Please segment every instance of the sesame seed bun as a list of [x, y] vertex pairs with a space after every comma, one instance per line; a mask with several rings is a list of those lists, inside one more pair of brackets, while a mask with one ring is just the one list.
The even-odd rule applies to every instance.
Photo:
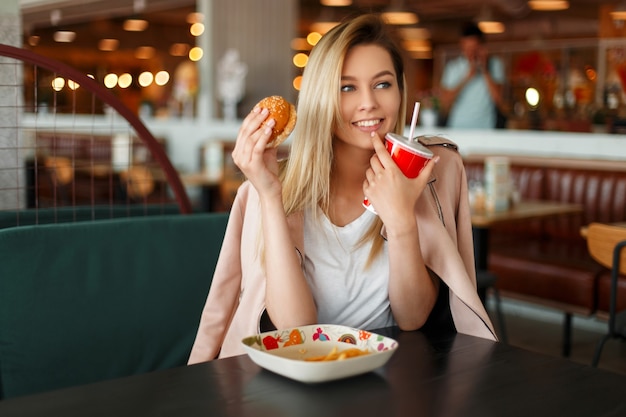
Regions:
[[268, 147], [276, 147], [283, 143], [294, 129], [297, 119], [295, 106], [282, 97], [280, 96], [270, 96], [261, 100], [257, 105], [259, 107], [268, 109], [269, 114], [266, 120], [273, 119], [276, 121], [275, 126], [273, 127], [271, 136], [268, 142]]

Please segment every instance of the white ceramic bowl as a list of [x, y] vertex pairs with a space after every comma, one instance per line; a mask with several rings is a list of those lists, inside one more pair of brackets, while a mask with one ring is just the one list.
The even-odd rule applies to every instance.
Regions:
[[[308, 383], [318, 383], [357, 375], [369, 372], [385, 364], [394, 353], [398, 346], [398, 342], [393, 339], [367, 331], [339, 325], [316, 324], [288, 329], [277, 330], [254, 335], [242, 339], [245, 351], [256, 364], [270, 371], [295, 380]], [[342, 360], [318, 361], [309, 361], [305, 359], [315, 356], [323, 356], [329, 354], [335, 346], [339, 351], [355, 348], [368, 351], [368, 354], [352, 357]]]

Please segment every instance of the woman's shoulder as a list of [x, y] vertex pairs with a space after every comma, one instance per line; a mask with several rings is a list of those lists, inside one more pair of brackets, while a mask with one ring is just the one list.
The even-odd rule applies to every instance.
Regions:
[[420, 143], [425, 146], [430, 147], [438, 146], [450, 149], [454, 151], [458, 152], [458, 145], [453, 141], [443, 136], [435, 135], [422, 135], [417, 138]]
[[460, 153], [459, 154], [458, 145], [453, 141], [447, 137], [436, 135], [425, 135], [418, 137], [419, 142], [431, 150], [434, 154], [439, 156], [440, 158], [438, 165], [441, 169], [449, 170], [453, 167], [460, 168], [463, 164], [463, 160]]

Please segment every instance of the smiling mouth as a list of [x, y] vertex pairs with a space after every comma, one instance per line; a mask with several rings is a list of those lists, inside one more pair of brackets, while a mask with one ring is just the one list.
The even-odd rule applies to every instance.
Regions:
[[359, 127], [371, 127], [379, 125], [381, 122], [382, 124], [382, 119], [376, 119], [374, 120], [367, 120], [355, 122], [354, 125], [358, 126]]

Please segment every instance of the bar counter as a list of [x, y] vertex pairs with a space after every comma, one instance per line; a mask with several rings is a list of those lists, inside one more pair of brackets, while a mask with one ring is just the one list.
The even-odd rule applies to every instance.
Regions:
[[[458, 143], [462, 155], [481, 154], [493, 154], [582, 159], [593, 159], [619, 161], [626, 161], [626, 136], [614, 134], [500, 129], [488, 130], [456, 130], [438, 127], [426, 128], [418, 125], [414, 134], [441, 134]], [[142, 120], [154, 136], [166, 139], [168, 152], [174, 166], [184, 172], [196, 172], [200, 170], [200, 147], [205, 143], [214, 140], [232, 140], [236, 138], [241, 121], [228, 121], [206, 118], [181, 118], [163, 119], [150, 118]], [[81, 128], [90, 133], [99, 126], [108, 131], [112, 128], [124, 133], [128, 131], [123, 119], [104, 116], [57, 115], [37, 116], [25, 114], [22, 119], [23, 128], [35, 127], [40, 131], [49, 126], [51, 130], [61, 131], [65, 128], [71, 131], [81, 132]]]

